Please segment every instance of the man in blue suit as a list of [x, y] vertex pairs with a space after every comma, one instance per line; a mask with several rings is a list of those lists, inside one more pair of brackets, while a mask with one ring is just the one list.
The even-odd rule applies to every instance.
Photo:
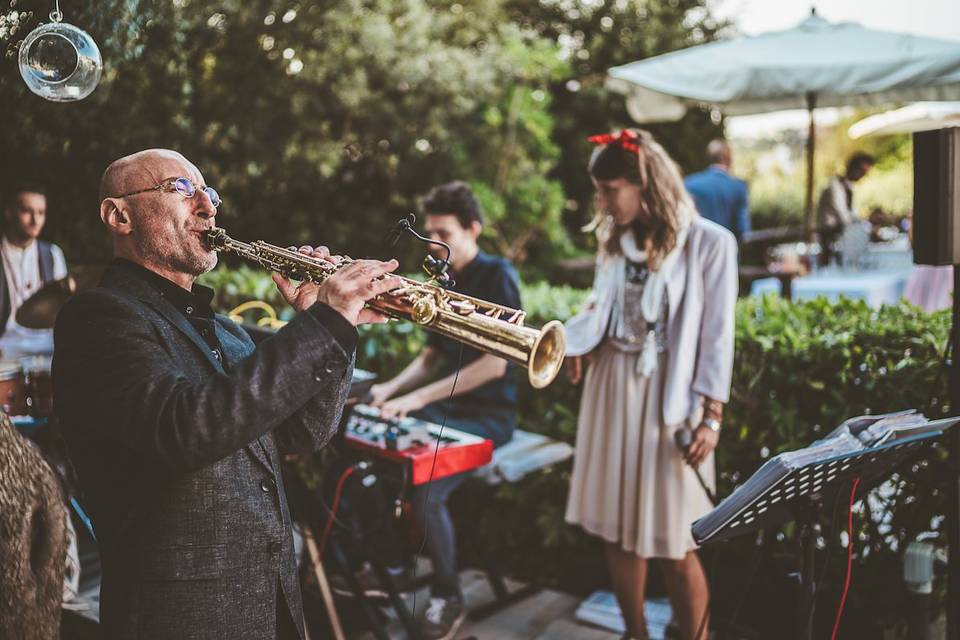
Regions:
[[750, 231], [747, 186], [745, 182], [730, 175], [731, 162], [731, 152], [728, 143], [721, 139], [715, 139], [708, 144], [706, 153], [710, 166], [703, 171], [688, 176], [685, 180], [685, 186], [694, 199], [697, 209], [702, 216], [727, 228], [741, 241], [743, 234]]

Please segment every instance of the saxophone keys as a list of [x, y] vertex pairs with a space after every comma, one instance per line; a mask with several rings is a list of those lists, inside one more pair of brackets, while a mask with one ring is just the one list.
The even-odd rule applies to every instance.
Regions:
[[476, 306], [471, 302], [467, 300], [450, 300], [448, 304], [453, 311], [459, 315], [466, 316], [473, 314], [476, 310]]
[[522, 326], [524, 322], [525, 317], [525, 313], [521, 310], [516, 310], [506, 321], [511, 324], [514, 324], [518, 326]]
[[388, 292], [385, 294], [395, 298], [403, 298], [409, 300], [413, 300], [413, 295], [418, 292], [415, 288], [407, 286], [401, 286]]
[[411, 319], [418, 324], [424, 325], [429, 323], [434, 319], [437, 314], [437, 305], [432, 297], [425, 296], [415, 301], [411, 308]]

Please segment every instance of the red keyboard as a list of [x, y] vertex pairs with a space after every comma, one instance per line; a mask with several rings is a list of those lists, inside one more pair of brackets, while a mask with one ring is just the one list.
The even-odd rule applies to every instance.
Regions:
[[[493, 444], [491, 440], [463, 432], [448, 426], [443, 427], [442, 434], [440, 425], [408, 417], [403, 419], [386, 421], [380, 418], [378, 409], [365, 405], [355, 405], [347, 421], [343, 440], [351, 447], [366, 454], [400, 464], [408, 464], [409, 477], [413, 485], [423, 484], [433, 479], [437, 479], [479, 468], [492, 460]], [[437, 445], [438, 435], [440, 440], [439, 449]]]

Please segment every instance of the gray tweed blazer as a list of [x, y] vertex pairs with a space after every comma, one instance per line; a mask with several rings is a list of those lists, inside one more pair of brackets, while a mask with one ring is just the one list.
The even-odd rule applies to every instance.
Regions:
[[277, 637], [277, 607], [287, 607], [303, 638], [303, 615], [292, 542], [290, 516], [281, 478], [279, 442], [302, 450], [324, 446], [336, 429], [351, 379], [354, 353], [346, 353], [316, 313], [305, 311], [255, 349], [247, 333], [224, 316], [216, 316], [216, 331], [229, 374], [186, 318], [135, 271], [115, 264], [108, 270], [98, 288], [78, 294], [61, 312], [56, 323], [53, 374], [55, 405], [99, 543], [102, 564], [101, 623], [107, 639], [197, 638], [266, 639]]

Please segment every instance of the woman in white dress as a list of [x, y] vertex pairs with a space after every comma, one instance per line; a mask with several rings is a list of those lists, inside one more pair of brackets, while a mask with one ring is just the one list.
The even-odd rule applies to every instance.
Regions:
[[[647, 639], [643, 606], [648, 558], [659, 561], [674, 612], [684, 638], [699, 640], [707, 637], [708, 586], [689, 526], [712, 507], [692, 468], [698, 468], [708, 486], [715, 485], [713, 450], [717, 445], [724, 403], [728, 401], [732, 369], [737, 272], [736, 241], [728, 230], [699, 216], [683, 185], [679, 170], [660, 145], [644, 130], [628, 130], [591, 138], [597, 145], [588, 167], [596, 189], [598, 213], [594, 223], [599, 248], [594, 288], [583, 310], [568, 322], [568, 372], [576, 383], [586, 367], [573, 473], [565, 518], [604, 540], [610, 576], [631, 638]], [[677, 431], [688, 430], [689, 447], [684, 451], [675, 444]]]

